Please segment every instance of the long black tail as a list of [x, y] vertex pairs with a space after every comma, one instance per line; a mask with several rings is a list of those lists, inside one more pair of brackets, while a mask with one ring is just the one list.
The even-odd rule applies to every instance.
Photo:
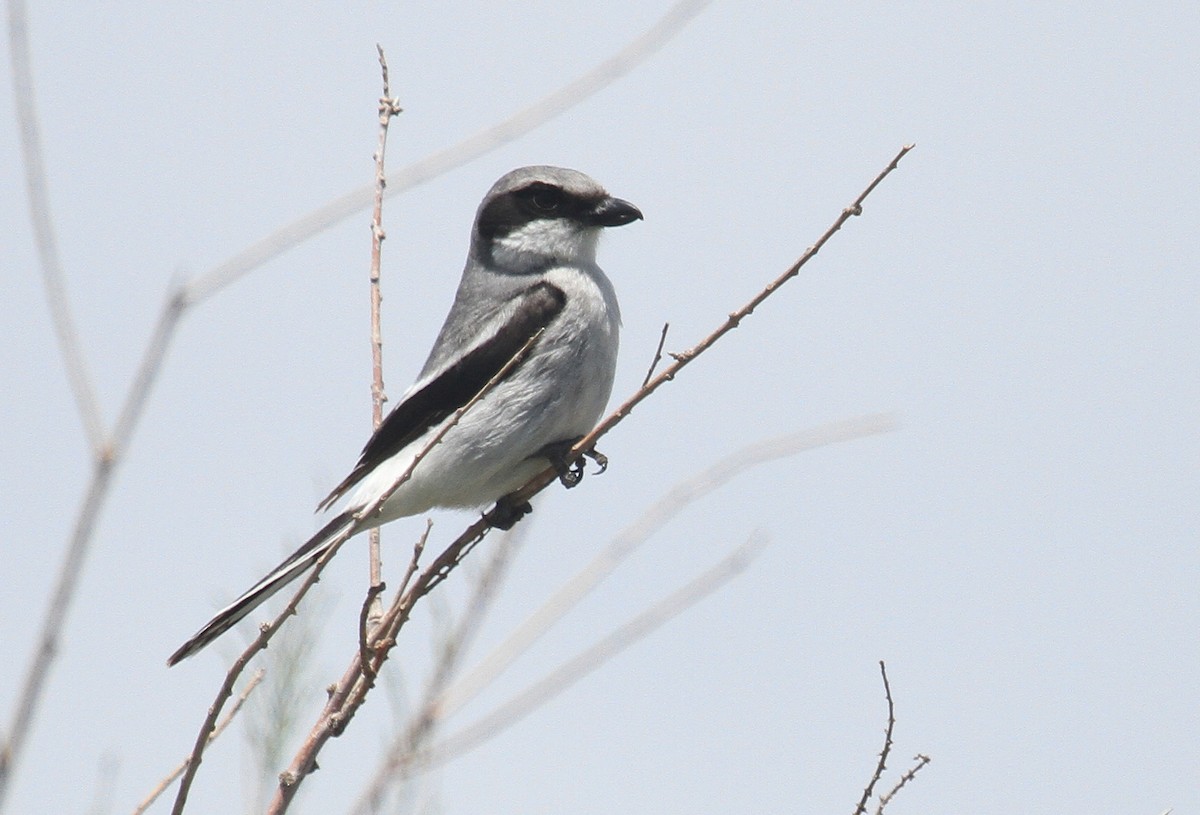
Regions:
[[334, 540], [353, 524], [354, 520], [351, 512], [343, 512], [333, 519], [289, 557], [231, 604], [219, 612], [193, 636], [168, 658], [167, 665], [173, 665], [198, 652], [231, 628], [285, 585], [313, 566], [328, 549]]

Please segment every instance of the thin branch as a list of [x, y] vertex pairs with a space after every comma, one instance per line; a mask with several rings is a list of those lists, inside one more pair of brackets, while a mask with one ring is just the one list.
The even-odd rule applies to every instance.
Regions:
[[894, 705], [886, 670], [885, 663], [881, 660], [879, 664], [884, 688], [888, 711], [887, 724], [885, 731], [885, 739], [875, 771], [863, 791], [862, 796], [855, 810], [853, 815], [861, 815], [865, 812], [867, 804], [873, 794], [873, 790], [886, 768], [886, 762], [891, 750], [893, 742], [893, 733], [895, 722]]
[[[213, 730], [208, 739], [209, 745], [221, 735], [241, 709], [248, 697], [262, 680], [265, 675], [265, 669], [259, 669], [249, 680], [233, 705], [223, 719]], [[185, 759], [165, 777], [158, 784], [137, 806], [133, 811], [132, 815], [142, 815], [173, 782], [187, 769], [190, 759]]]
[[[387, 61], [382, 46], [376, 44], [382, 79], [382, 94], [378, 106], [379, 140], [375, 156], [375, 190], [371, 229], [372, 236], [369, 281], [370, 305], [370, 330], [372, 365], [372, 426], [376, 431], [383, 422], [383, 406], [386, 400], [383, 379], [381, 319], [381, 263], [382, 245], [386, 236], [382, 224], [382, 207], [386, 185], [385, 158], [389, 125], [392, 118], [402, 112], [397, 99], [391, 96]], [[375, 626], [382, 614], [382, 604], [379, 598], [382, 588], [380, 529], [375, 526], [368, 535], [369, 582], [368, 603], [364, 606], [363, 631], [362, 639], [365, 656], [366, 631]]]
[[439, 764], [467, 752], [527, 715], [624, 650], [709, 595], [746, 569], [767, 543], [766, 537], [759, 531], [710, 569], [618, 628], [473, 724], [446, 739], [426, 755], [418, 757], [423, 764]]
[[126, 451], [154, 384], [163, 367], [166, 356], [183, 317], [194, 303], [187, 298], [184, 286], [176, 285], [169, 290], [158, 317], [154, 331], [145, 349], [136, 374], [127, 391], [125, 400], [115, 422], [111, 438], [110, 455], [115, 459], [122, 457]]
[[17, 126], [20, 138], [30, 214], [40, 261], [45, 292], [67, 375], [93, 456], [103, 458], [107, 443], [100, 407], [72, 317], [66, 290], [65, 274], [61, 264], [55, 228], [51, 215], [40, 128], [35, 102], [27, 14], [24, 0], [9, 0], [9, 36]]
[[465, 676], [449, 688], [437, 704], [443, 718], [450, 717], [473, 699], [559, 620], [563, 617], [615, 570], [618, 565], [688, 507], [706, 497], [739, 475], [758, 466], [820, 447], [891, 431], [897, 425], [890, 414], [874, 414], [824, 425], [800, 432], [763, 440], [738, 450], [702, 472], [679, 483], [623, 530], [582, 569], [569, 579]]
[[651, 379], [658, 364], [662, 358], [662, 353], [669, 328], [669, 323], [664, 323], [655, 353], [646, 375], [641, 384], [644, 389]]
[[878, 805], [875, 811], [875, 815], [883, 815], [884, 809], [906, 784], [913, 779], [918, 772], [932, 760], [929, 756], [922, 754], [917, 754], [913, 760], [917, 763], [904, 773], [896, 784], [886, 793], [880, 796]]
[[412, 578], [419, 566], [419, 561], [424, 549], [433, 524], [432, 519], [427, 519], [425, 530], [415, 545], [411, 559], [399, 589], [399, 594], [403, 594], [407, 589]]
[[[679, 33], [685, 25], [705, 8], [712, 0], [679, 0], [649, 29], [616, 54], [581, 76], [507, 119], [476, 134], [457, 144], [426, 157], [390, 175], [387, 180], [387, 195], [396, 195], [427, 182], [526, 134], [582, 102], [634, 69]], [[203, 300], [275, 257], [370, 206], [373, 198], [373, 185], [367, 185], [354, 190], [278, 229], [191, 282], [188, 291], [192, 299]]]
[[205, 734], [211, 732], [224, 705], [231, 696], [234, 684], [252, 658], [267, 647], [270, 640], [289, 617], [295, 613], [302, 599], [319, 580], [324, 568], [351, 535], [344, 532], [335, 538], [334, 542], [316, 563], [280, 613], [269, 623], [260, 626], [259, 635], [244, 650], [230, 668], [198, 732], [187, 768], [182, 777], [172, 810], [172, 815], [180, 815], [185, 807], [191, 785], [199, 768], [208, 741]]

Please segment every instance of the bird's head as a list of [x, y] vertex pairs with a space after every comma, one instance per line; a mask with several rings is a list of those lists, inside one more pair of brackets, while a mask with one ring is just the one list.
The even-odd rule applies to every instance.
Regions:
[[602, 228], [625, 225], [643, 217], [639, 209], [629, 202], [610, 196], [602, 186], [585, 174], [573, 170], [547, 166], [530, 166], [511, 171], [496, 182], [483, 200], [477, 212], [472, 239], [472, 250], [475, 258], [492, 267], [520, 273], [543, 268], [552, 263], [585, 264], [594, 263], [597, 239]]

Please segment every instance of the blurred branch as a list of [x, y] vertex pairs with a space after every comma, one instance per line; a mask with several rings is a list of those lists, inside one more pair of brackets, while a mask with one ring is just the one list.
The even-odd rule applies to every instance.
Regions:
[[[602, 62], [590, 71], [496, 125], [489, 127], [457, 144], [426, 157], [390, 175], [387, 179], [387, 195], [399, 194], [427, 182], [528, 133], [592, 96], [642, 63], [681, 31], [712, 0], [679, 0], [649, 29], [616, 54]], [[354, 190], [278, 229], [193, 281], [188, 288], [189, 299], [203, 300], [280, 254], [369, 206], [375, 191], [372, 184]]]
[[126, 453], [129, 439], [145, 405], [151, 387], [160, 370], [167, 349], [186, 304], [177, 291], [164, 304], [155, 333], [146, 349], [141, 366], [130, 388], [107, 445], [92, 463], [92, 474], [74, 523], [46, 610], [36, 649], [32, 656], [21, 691], [17, 698], [13, 719], [0, 750], [0, 811], [3, 807], [7, 785], [45, 689], [50, 669], [58, 655], [60, 638], [100, 513], [107, 498], [115, 469]]
[[[248, 681], [232, 707], [219, 724], [213, 729], [208, 738], [208, 743], [212, 742], [221, 735], [241, 709], [249, 696], [262, 680], [265, 674], [264, 669], [259, 669]], [[142, 815], [173, 782], [187, 769], [190, 759], [186, 759], [165, 777], [158, 784], [133, 810], [133, 815]]]
[[113, 810], [112, 802], [121, 764], [120, 760], [115, 754], [106, 753], [101, 755], [98, 763], [96, 787], [92, 801], [87, 810], [88, 815], [109, 815]]
[[102, 426], [102, 416], [70, 311], [50, 206], [39, 121], [35, 105], [27, 12], [24, 0], [8, 0], [9, 39], [17, 123], [21, 145], [31, 223], [42, 269], [43, 284], [63, 361], [92, 457], [93, 475], [76, 520], [46, 611], [39, 639], [14, 707], [13, 718], [0, 742], [0, 811], [3, 807], [11, 776], [27, 737], [59, 645], [59, 639], [96, 518], [111, 479], [114, 457]]

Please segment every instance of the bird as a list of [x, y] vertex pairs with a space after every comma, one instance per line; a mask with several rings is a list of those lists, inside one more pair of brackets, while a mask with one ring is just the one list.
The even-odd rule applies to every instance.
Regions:
[[[483, 515], [493, 527], [509, 528], [530, 509], [528, 503], [509, 500], [507, 496], [551, 464], [568, 487], [580, 478], [582, 465], [567, 466], [563, 455], [596, 424], [608, 402], [615, 377], [621, 319], [614, 286], [595, 261], [600, 232], [644, 218], [631, 202], [611, 196], [598, 182], [577, 170], [540, 165], [517, 168], [499, 178], [482, 199], [473, 222], [466, 264], [452, 305], [419, 375], [368, 440], [352, 470], [317, 507], [320, 513], [342, 508], [300, 548], [208, 622], [167, 659], [171, 666], [203, 649], [293, 579], [311, 568], [335, 542], [388, 522], [439, 508], [482, 508], [496, 501], [495, 508]], [[430, 441], [481, 391], [485, 392], [431, 448]], [[422, 453], [408, 480], [395, 486]], [[365, 511], [394, 488], [373, 513]], [[608, 461], [598, 452], [595, 457], [602, 470]]]

